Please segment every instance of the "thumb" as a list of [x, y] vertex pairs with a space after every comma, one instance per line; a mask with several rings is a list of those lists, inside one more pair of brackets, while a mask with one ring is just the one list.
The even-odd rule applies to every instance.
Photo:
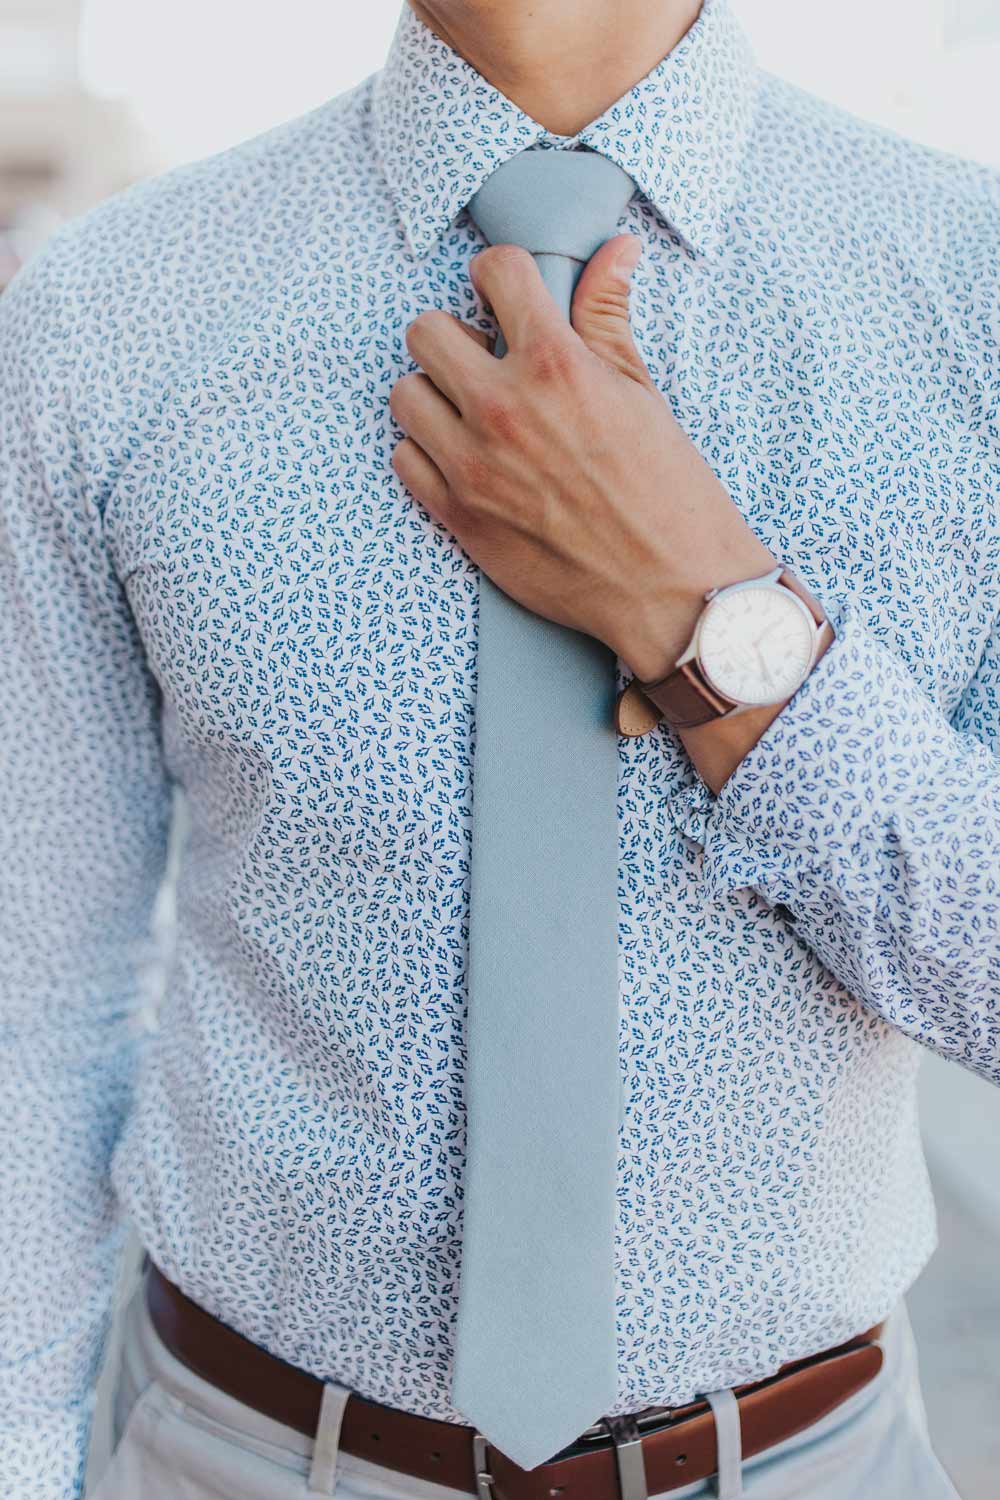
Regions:
[[623, 374], [654, 390], [654, 383], [633, 339], [629, 315], [629, 296], [632, 274], [641, 254], [641, 243], [635, 234], [617, 235], [599, 247], [584, 268], [575, 289], [571, 311], [571, 323], [576, 332], [592, 351]]

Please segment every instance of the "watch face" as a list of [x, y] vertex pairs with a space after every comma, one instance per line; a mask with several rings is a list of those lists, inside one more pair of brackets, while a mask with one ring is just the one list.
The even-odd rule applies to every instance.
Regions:
[[727, 697], [746, 704], [765, 704], [788, 699], [802, 683], [810, 667], [816, 631], [815, 623], [804, 603], [782, 585], [773, 584], [723, 592], [712, 601], [704, 614], [698, 638], [698, 659], [708, 681]]

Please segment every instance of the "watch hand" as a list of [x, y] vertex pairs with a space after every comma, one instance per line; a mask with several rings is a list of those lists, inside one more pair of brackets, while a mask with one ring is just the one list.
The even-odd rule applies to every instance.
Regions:
[[774, 685], [774, 679], [764, 659], [760, 650], [755, 646], [755, 654], [757, 658], [762, 677], [765, 683], [772, 686]]

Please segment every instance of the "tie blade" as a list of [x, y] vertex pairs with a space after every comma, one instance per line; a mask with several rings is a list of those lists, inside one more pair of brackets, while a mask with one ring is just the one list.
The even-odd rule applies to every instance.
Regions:
[[[583, 1383], [575, 1377], [569, 1362], [559, 1361], [543, 1372], [525, 1369], [524, 1350], [513, 1365], [486, 1350], [457, 1364], [452, 1393], [455, 1406], [489, 1443], [522, 1469], [533, 1470], [573, 1443], [586, 1429], [611, 1410], [617, 1394], [617, 1382], [606, 1378]], [[531, 1402], [523, 1400], [526, 1384], [531, 1388]]]
[[632, 178], [608, 158], [596, 152], [566, 149], [528, 150], [509, 159], [496, 169], [470, 201], [468, 210], [489, 243], [515, 243], [535, 253], [565, 255], [585, 263], [611, 237], [636, 188]]
[[618, 1062], [616, 737], [612, 729], [613, 658], [599, 643], [517, 609], [484, 578], [480, 601], [479, 673], [470, 908], [468, 1051], [466, 1078], [467, 1132], [461, 1285], [456, 1343], [456, 1406], [521, 1467], [544, 1461], [607, 1410], [617, 1379], [614, 1291], [615, 1189], [621, 1092]]
[[[462, 1269], [455, 1347], [454, 1405], [509, 1460], [528, 1470], [551, 1458], [612, 1407], [618, 1385], [614, 1253], [617, 1160], [622, 1097], [619, 1063], [617, 741], [613, 726], [614, 658], [600, 643], [525, 611], [485, 578], [481, 578], [470, 901], [467, 1132]], [[534, 254], [544, 281], [566, 316], [582, 266], [613, 232], [635, 188], [627, 174], [597, 153], [564, 150], [525, 152], [498, 168], [469, 207], [490, 242], [519, 243]]]

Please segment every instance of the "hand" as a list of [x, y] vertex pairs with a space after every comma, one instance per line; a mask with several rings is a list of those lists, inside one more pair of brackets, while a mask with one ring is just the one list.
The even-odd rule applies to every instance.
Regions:
[[678, 424], [634, 345], [628, 314], [629, 286], [640, 244], [633, 235], [619, 235], [601, 245], [580, 276], [567, 323], [526, 249], [500, 244], [478, 253], [471, 262], [472, 283], [494, 312], [509, 348], [503, 360], [492, 356], [489, 337], [440, 310], [424, 312], [408, 326], [405, 344], [421, 370], [401, 377], [390, 394], [390, 411], [406, 435], [392, 454], [393, 467], [418, 501], [454, 534], [460, 545], [497, 585], [530, 610], [601, 639], [641, 678], [652, 680], [667, 672], [688, 641], [708, 589], [770, 571], [776, 560], [755, 536], [720, 482]]

